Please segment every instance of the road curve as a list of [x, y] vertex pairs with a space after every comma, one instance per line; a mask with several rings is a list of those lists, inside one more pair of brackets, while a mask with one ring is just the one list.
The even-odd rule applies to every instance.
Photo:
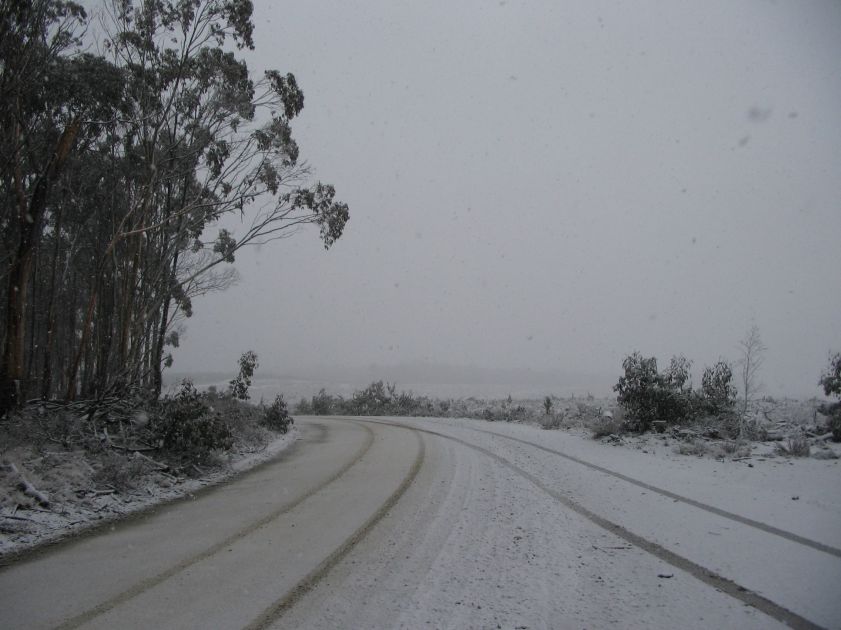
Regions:
[[301, 439], [277, 459], [210, 491], [112, 526], [111, 530], [52, 548], [0, 570], [0, 628], [242, 628], [265, 616], [287, 597], [306, 591], [307, 585], [341, 556], [341, 551], [354, 539], [364, 534], [388, 506], [394, 503], [419, 468], [424, 446], [414, 431], [402, 428], [367, 426], [356, 422], [320, 419], [298, 422]]
[[839, 540], [833, 529], [789, 518], [781, 528], [760, 521], [750, 507], [733, 504], [723, 492], [710, 499], [685, 486], [652, 483], [664, 471], [635, 468], [638, 478], [603, 457], [616, 451], [596, 449], [584, 456], [545, 443], [545, 432], [479, 422], [396, 418], [319, 418], [297, 418], [302, 439], [277, 459], [225, 485], [114, 526], [113, 530], [61, 545], [0, 570], [0, 627], [7, 628], [419, 628], [716, 627], [720, 628], [841, 627], [841, 608], [833, 592], [840, 581]]

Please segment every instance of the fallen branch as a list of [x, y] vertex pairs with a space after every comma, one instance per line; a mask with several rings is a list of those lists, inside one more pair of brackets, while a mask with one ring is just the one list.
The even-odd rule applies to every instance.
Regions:
[[33, 498], [43, 507], [50, 507], [50, 501], [47, 495], [41, 492], [30, 483], [20, 472], [14, 463], [10, 463], [9, 465], [11, 473], [18, 477], [18, 482], [16, 487], [24, 493], [24, 494]]
[[164, 472], [169, 470], [170, 466], [166, 464], [157, 461], [145, 455], [139, 451], [135, 451], [135, 456], [143, 459], [156, 466], [159, 471]]
[[8, 514], [2, 514], [0, 517], [10, 519], [24, 521], [32, 522], [37, 524], [39, 522], [32, 519], [24, 517]]

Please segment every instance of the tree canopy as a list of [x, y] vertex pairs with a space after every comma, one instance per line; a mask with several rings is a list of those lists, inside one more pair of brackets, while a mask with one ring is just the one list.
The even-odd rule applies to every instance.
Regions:
[[[315, 224], [326, 249], [339, 238], [349, 217], [348, 206], [336, 199], [334, 187], [311, 179], [311, 169], [301, 161], [290, 124], [304, 106], [304, 96], [293, 74], [271, 70], [255, 80], [240, 53], [253, 46], [252, 3], [248, 0], [104, 0], [91, 9], [98, 18], [92, 19], [81, 4], [61, 0], [0, 0], [0, 225], [2, 229], [3, 359], [0, 368], [0, 413], [29, 397], [95, 397], [131, 386], [160, 394], [162, 367], [171, 363], [165, 347], [178, 345], [178, 320], [191, 315], [193, 297], [229, 286], [236, 276], [230, 266], [240, 248], [281, 238], [299, 225]], [[237, 234], [219, 225], [227, 217], [238, 217], [244, 226]]]

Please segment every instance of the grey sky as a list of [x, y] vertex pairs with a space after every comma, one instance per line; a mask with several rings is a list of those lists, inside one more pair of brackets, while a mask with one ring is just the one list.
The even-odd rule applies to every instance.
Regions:
[[695, 360], [695, 374], [718, 357], [737, 358], [737, 342], [755, 320], [769, 349], [763, 379], [771, 393], [811, 394], [831, 348], [841, 351], [841, 123], [841, 3], [804, 1], [610, 2], [255, 2], [257, 28], [251, 70], [272, 67], [295, 74], [306, 95], [305, 110], [293, 126], [303, 154], [352, 210], [344, 237], [327, 253], [313, 231], [238, 256], [241, 283], [226, 292], [197, 300], [174, 369], [231, 369], [242, 350], [257, 349], [266, 368], [294, 372], [296, 366], [391, 364], [424, 361], [452, 364], [619, 374], [623, 356], [636, 349], [665, 361], [680, 351]]

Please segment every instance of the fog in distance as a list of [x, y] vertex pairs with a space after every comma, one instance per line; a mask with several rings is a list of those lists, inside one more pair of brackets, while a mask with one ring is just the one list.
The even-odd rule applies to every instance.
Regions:
[[337, 374], [344, 367], [383, 378], [456, 378], [474, 368], [496, 370], [494, 378], [533, 373], [539, 386], [560, 393], [575, 381], [606, 395], [620, 373], [622, 358], [636, 349], [665, 363], [673, 353], [693, 358], [695, 376], [719, 357], [738, 359], [738, 341], [755, 322], [768, 349], [762, 375], [767, 393], [812, 396], [830, 350], [841, 350], [841, 123], [841, 3], [788, 1], [637, 2], [329, 2], [281, 3], [257, 0], [255, 50], [248, 58], [253, 74], [269, 67], [294, 73], [305, 94], [305, 109], [292, 126], [304, 157], [352, 209], [345, 235], [326, 253], [314, 230], [237, 255], [238, 286], [198, 299], [175, 356], [174, 371], [233, 371], [239, 354], [250, 348], [260, 353], [261, 371], [289, 375]]

